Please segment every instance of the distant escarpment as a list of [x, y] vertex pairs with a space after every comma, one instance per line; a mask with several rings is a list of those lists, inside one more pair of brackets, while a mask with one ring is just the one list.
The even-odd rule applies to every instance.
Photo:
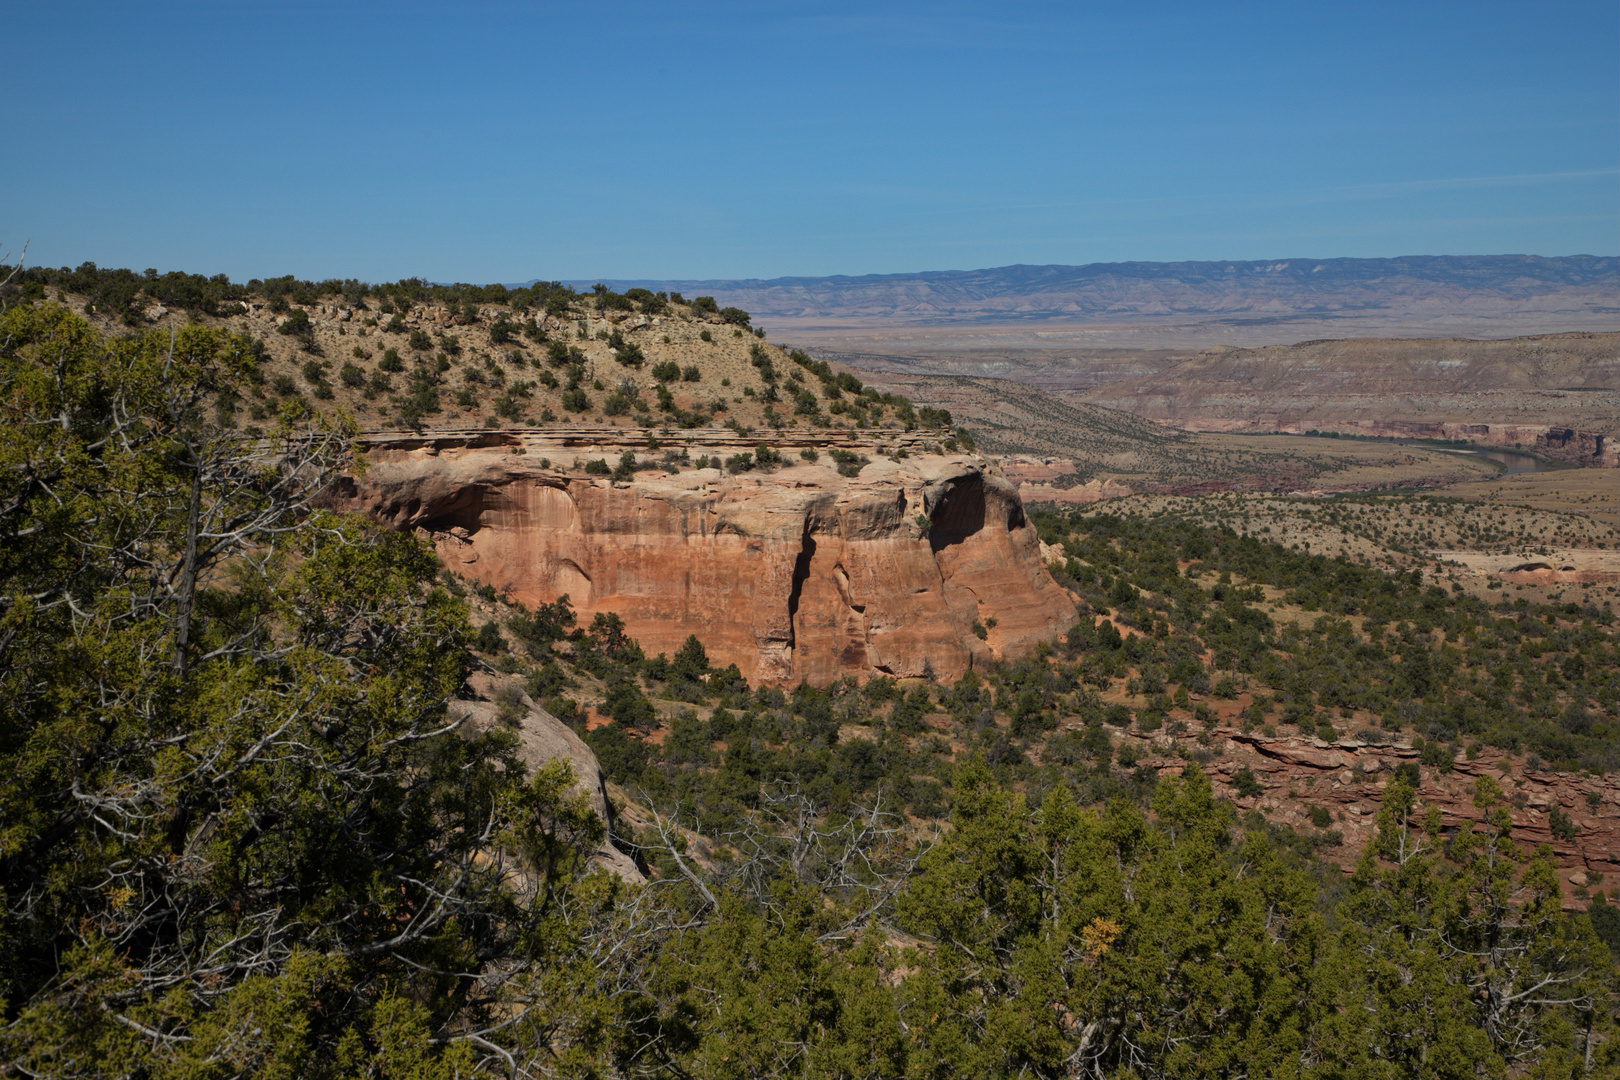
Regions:
[[[690, 633], [700, 637], [716, 665], [735, 664], [750, 681], [826, 684], [848, 674], [948, 677], [1062, 634], [1076, 619], [1076, 606], [1041, 564], [1037, 538], [1013, 486], [976, 458], [933, 452], [877, 457], [858, 469], [861, 447], [840, 436], [784, 435], [774, 439], [783, 464], [736, 475], [715, 466], [589, 476], [580, 462], [616, 459], [647, 444], [621, 428], [593, 432], [383, 434], [367, 437], [368, 470], [341, 494], [343, 504], [398, 528], [424, 530], [449, 569], [531, 606], [567, 595], [584, 622], [598, 612], [616, 612], [648, 652], [675, 652]], [[749, 450], [760, 441], [715, 430], [683, 433], [687, 460]], [[829, 459], [834, 448], [844, 460], [842, 474]], [[795, 456], [816, 449], [815, 463]]]
[[1492, 336], [1557, 329], [1614, 329], [1614, 292], [1620, 281], [1620, 260], [1609, 256], [1546, 257], [1503, 255], [1178, 262], [1136, 262], [1033, 266], [1021, 265], [965, 271], [739, 280], [609, 282], [614, 289], [639, 287], [711, 294], [724, 304], [738, 304], [805, 342], [818, 326], [828, 332], [819, 343], [857, 339], [849, 331], [857, 327], [996, 326], [1003, 328], [1040, 323], [1130, 324], [1142, 328], [1164, 322], [1183, 326], [1179, 340], [1208, 340], [1209, 332], [1186, 334], [1187, 324], [1219, 324], [1232, 330], [1328, 323], [1341, 327], [1335, 336], [1391, 333], [1394, 327]]
[[1454, 339], [1309, 341], [1290, 346], [1211, 350], [1146, 376], [1063, 393], [1065, 399], [1123, 410], [1182, 430], [1303, 432], [1313, 430], [1403, 438], [1459, 439], [1487, 445], [1519, 447], [1577, 465], [1616, 468], [1616, 409], [1620, 402], [1620, 333], [1572, 333], [1489, 341]]

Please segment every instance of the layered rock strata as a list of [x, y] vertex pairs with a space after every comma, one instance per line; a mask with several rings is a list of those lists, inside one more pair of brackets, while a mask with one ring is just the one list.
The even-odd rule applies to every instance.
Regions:
[[[690, 633], [699, 636], [716, 666], [734, 663], [751, 682], [825, 684], [843, 676], [956, 676], [1001, 655], [1020, 653], [1060, 634], [1076, 620], [1075, 604], [1046, 571], [1015, 488], [981, 461], [957, 454], [876, 459], [848, 478], [824, 460], [734, 476], [718, 468], [639, 473], [625, 481], [579, 474], [578, 458], [614, 458], [626, 448], [647, 449], [629, 430], [594, 433], [372, 435], [366, 448], [370, 467], [339, 496], [343, 504], [398, 528], [424, 530], [449, 569], [531, 606], [567, 595], [584, 624], [597, 612], [616, 612], [649, 653], [674, 653]], [[737, 451], [759, 443], [724, 431], [690, 434], [691, 450]], [[791, 438], [772, 438], [787, 454]]]
[[[1466, 441], [1485, 447], [1529, 450], [1551, 459], [1587, 467], [1620, 468], [1620, 453], [1611, 434], [1538, 424], [1515, 424], [1432, 421], [1392, 421], [1342, 418], [1297, 420], [1266, 417], [1256, 420], [1154, 417], [1156, 421], [1182, 430], [1204, 432], [1267, 431], [1300, 434], [1313, 430], [1391, 438], [1410, 438]], [[1607, 392], [1608, 399], [1615, 400], [1615, 393]]]
[[[1310, 821], [1311, 807], [1326, 808], [1343, 842], [1321, 848], [1322, 856], [1349, 874], [1376, 833], [1376, 815], [1383, 794], [1399, 766], [1419, 763], [1421, 753], [1406, 741], [1377, 743], [1346, 739], [1331, 743], [1306, 737], [1266, 736], [1222, 725], [1210, 730], [1208, 743], [1224, 752], [1205, 767], [1218, 792], [1243, 810], [1258, 810], [1266, 817], [1309, 834], [1321, 833]], [[1476, 759], [1458, 755], [1446, 772], [1423, 765], [1417, 794], [1421, 806], [1440, 809], [1442, 834], [1448, 837], [1481, 824], [1485, 813], [1473, 802], [1475, 779], [1486, 775], [1499, 782], [1512, 823], [1511, 836], [1524, 857], [1547, 844], [1558, 862], [1565, 909], [1585, 909], [1588, 890], [1601, 888], [1613, 896], [1620, 881], [1620, 778], [1527, 769], [1524, 760], [1484, 747]], [[1176, 739], [1161, 732], [1148, 736], [1132, 731], [1110, 728], [1121, 740], [1138, 746], [1142, 763], [1164, 773], [1179, 773], [1185, 764], [1175, 751]], [[1242, 794], [1232, 783], [1237, 771], [1248, 767], [1260, 786], [1259, 794]], [[1553, 809], [1564, 811], [1573, 827], [1573, 835], [1557, 835], [1552, 828]]]

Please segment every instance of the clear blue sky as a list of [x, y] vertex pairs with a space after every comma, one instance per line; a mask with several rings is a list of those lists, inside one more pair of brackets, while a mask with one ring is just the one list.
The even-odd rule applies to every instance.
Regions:
[[1481, 253], [1614, 254], [1620, 245], [1620, 19], [1615, 2], [1348, 2], [772, 3], [456, 4], [0, 1], [7, 89], [0, 99], [0, 251], [30, 240], [29, 262], [311, 277], [509, 281], [540, 277], [758, 277], [972, 268], [1017, 263]]

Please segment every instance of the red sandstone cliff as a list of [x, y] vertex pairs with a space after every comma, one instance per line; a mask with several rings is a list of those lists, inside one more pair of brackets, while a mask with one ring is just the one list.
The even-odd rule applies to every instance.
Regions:
[[[919, 455], [897, 462], [879, 458], [848, 479], [826, 464], [796, 463], [771, 473], [731, 476], [715, 468], [639, 475], [620, 482], [540, 465], [542, 454], [574, 456], [554, 435], [376, 437], [368, 445], [369, 470], [345, 495], [346, 505], [399, 528], [425, 529], [448, 568], [532, 606], [567, 594], [585, 622], [597, 611], [617, 612], [648, 652], [675, 652], [688, 634], [698, 634], [715, 665], [735, 664], [752, 681], [824, 684], [844, 675], [921, 675], [927, 666], [946, 679], [1000, 654], [1024, 651], [1063, 632], [1076, 620], [1075, 606], [1047, 573], [1014, 486], [966, 456]], [[584, 457], [614, 456], [623, 446], [579, 445]], [[695, 436], [722, 448], [728, 432]]]

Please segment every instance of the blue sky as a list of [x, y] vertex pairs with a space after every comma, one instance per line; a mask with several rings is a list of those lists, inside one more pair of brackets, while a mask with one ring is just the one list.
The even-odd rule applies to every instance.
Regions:
[[1620, 19], [1615, 2], [1208, 3], [640, 3], [594, 4], [88, 3], [0, 0], [8, 91], [0, 99], [0, 251], [30, 241], [29, 263], [177, 268], [209, 273], [457, 280], [754, 277], [976, 268], [1014, 263], [1503, 253], [1614, 254], [1620, 244]]

